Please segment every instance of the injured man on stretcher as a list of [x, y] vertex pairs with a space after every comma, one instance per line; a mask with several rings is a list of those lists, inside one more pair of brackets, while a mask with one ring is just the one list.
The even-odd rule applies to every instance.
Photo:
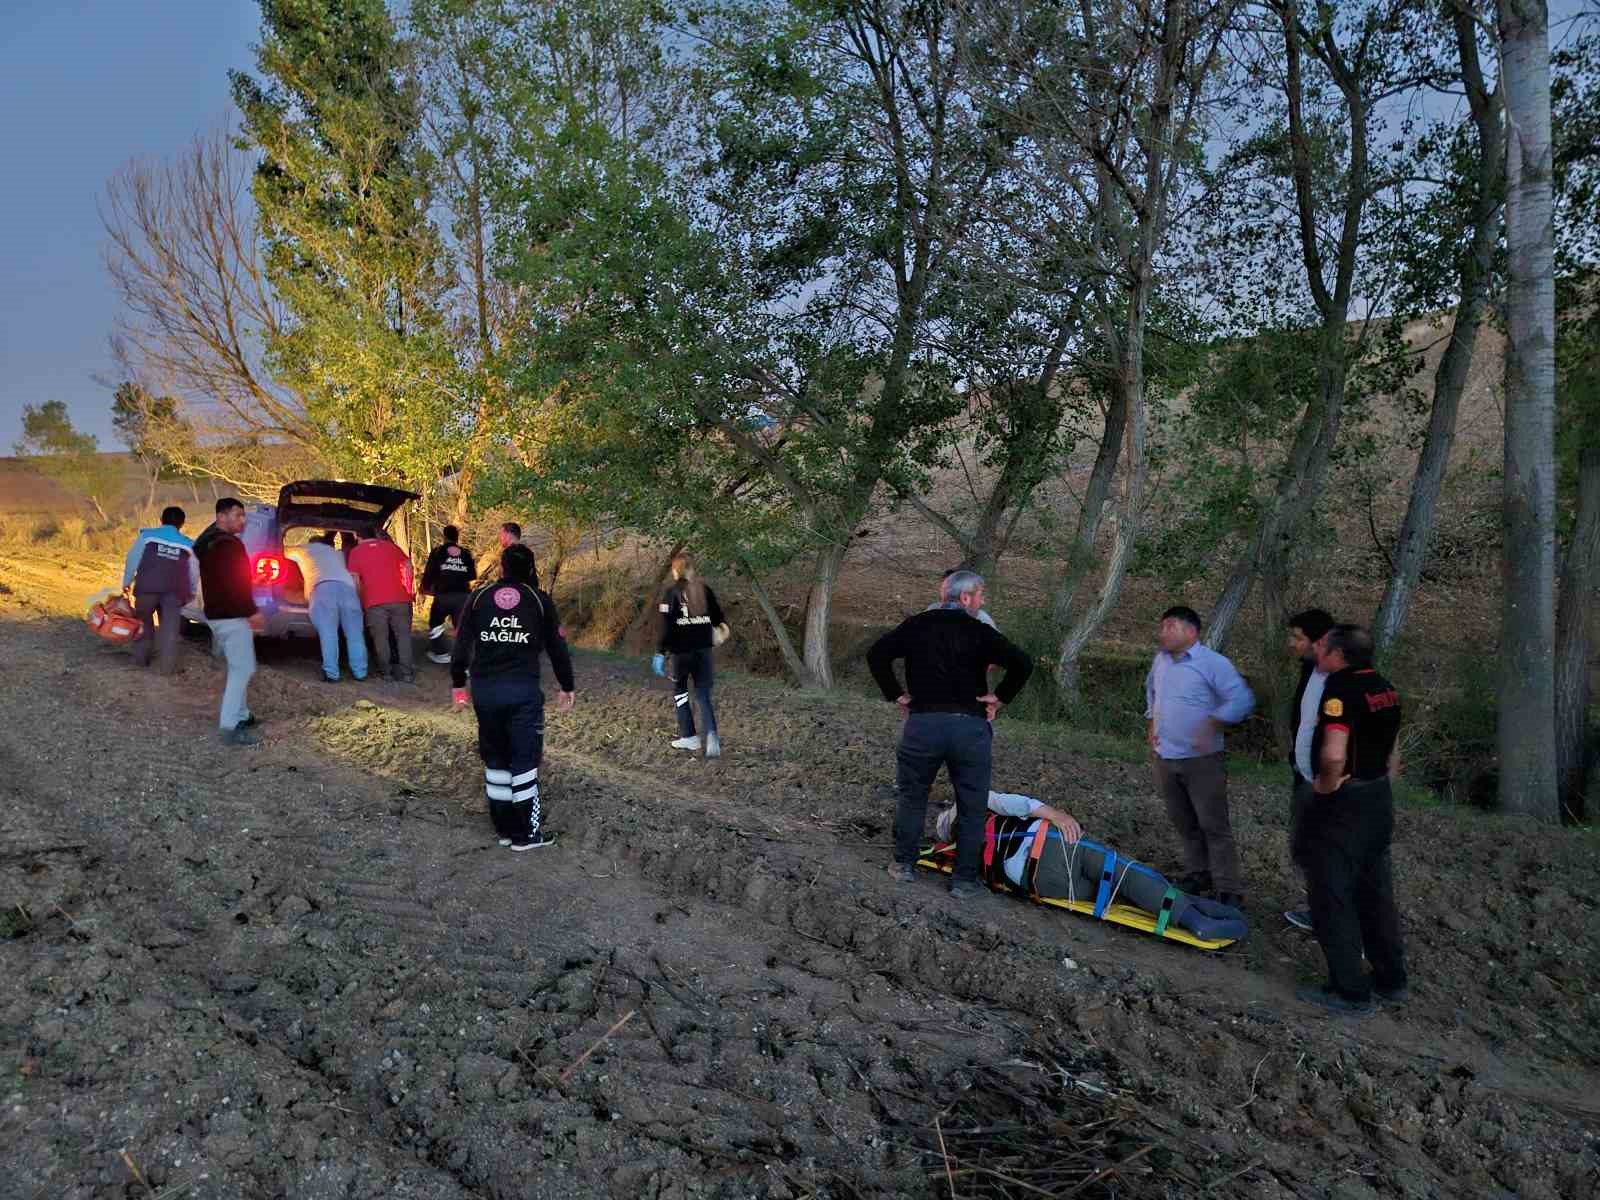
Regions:
[[[1243, 939], [1248, 925], [1239, 909], [1181, 891], [1158, 872], [1083, 837], [1080, 825], [1072, 816], [1026, 795], [989, 792], [982, 875], [992, 888], [1004, 880], [1020, 890], [1043, 899], [1092, 903], [1096, 917], [1115, 904], [1130, 905], [1158, 917], [1156, 932], [1163, 932], [1169, 924], [1205, 940]], [[953, 805], [939, 813], [935, 826], [938, 842], [933, 854], [950, 845], [957, 811]]]

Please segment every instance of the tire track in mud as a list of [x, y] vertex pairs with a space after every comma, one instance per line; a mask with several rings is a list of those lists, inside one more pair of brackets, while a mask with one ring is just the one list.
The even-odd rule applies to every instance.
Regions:
[[[925, 1191], [931, 1099], [1028, 1090], [1029, 1116], [1070, 1113], [1077, 1083], [1114, 1091], [1156, 1112], [1128, 1110], [1129, 1127], [1168, 1147], [1148, 1182], [1190, 1191], [1244, 1169], [1255, 1194], [1320, 1194], [1302, 1148], [1309, 1138], [1348, 1168], [1402, 1179], [1401, 1194], [1493, 1195], [1502, 1172], [1516, 1175], [1526, 1194], [1575, 1194], [1583, 1147], [1554, 1162], [1521, 1144], [1558, 1141], [1545, 1117], [1514, 1114], [1428, 1063], [1397, 1067], [1374, 1045], [1287, 1028], [1282, 1018], [1209, 996], [1196, 1003], [1147, 970], [1066, 973], [1019, 907], [993, 898], [969, 916], [925, 883], [899, 890], [795, 811], [758, 811], [759, 827], [731, 828], [751, 799], [688, 787], [554, 744], [546, 795], [569, 844], [554, 857], [499, 854], [440, 797], [330, 763], [305, 734], [356, 719], [405, 728], [415, 773], [461, 749], [462, 723], [405, 708], [341, 714], [307, 725], [269, 722], [269, 746], [195, 775], [157, 714], [164, 685], [69, 647], [62, 693], [22, 707], [5, 695], [0, 741], [28, 767], [50, 773], [52, 739], [66, 722], [101, 721], [149, 696], [88, 758], [72, 782], [42, 789], [159, 917], [136, 925], [155, 964], [219, 1021], [237, 1054], [263, 1052], [306, 1073], [329, 1100], [297, 1101], [349, 1107], [345, 1137], [420, 1195], [682, 1194], [687, 1178], [742, 1194], [881, 1194]], [[1068, 1065], [1071, 1084], [1020, 1083], [981, 1064], [1047, 1058]], [[629, 1008], [640, 1013], [563, 1085], [558, 1076]], [[271, 1151], [294, 1138], [287, 1117], [256, 1113]], [[117, 824], [109, 828], [98, 800], [116, 797]], [[1478, 1166], [1474, 1140], [1505, 1162]], [[28, 654], [61, 652], [42, 636]]]
[[[278, 747], [195, 773], [149, 720], [125, 719], [132, 742], [85, 766], [77, 790], [50, 784], [31, 793], [125, 864], [118, 877], [142, 876], [142, 898], [160, 914], [139, 932], [166, 987], [223, 1028], [236, 1053], [280, 1059], [330, 1099], [296, 1101], [350, 1109], [340, 1135], [382, 1163], [384, 1184], [416, 1194], [493, 1194], [541, 1179], [537, 1194], [589, 1196], [602, 1181], [618, 1194], [682, 1194], [683, 1180], [701, 1176], [742, 1193], [787, 1194], [833, 1177], [858, 1195], [923, 1189], [922, 1162], [885, 1138], [885, 1113], [874, 1107], [860, 1081], [914, 1095], [950, 1064], [965, 1064], [976, 1047], [998, 1057], [1004, 1044], [947, 1003], [943, 1019], [961, 1032], [956, 1048], [928, 1039], [914, 1023], [881, 1031], [869, 1004], [891, 1008], [905, 998], [878, 982], [848, 982], [849, 972], [785, 965], [759, 945], [744, 947], [745, 965], [765, 974], [766, 992], [753, 998], [701, 973], [698, 953], [605, 949], [589, 929], [579, 953], [540, 954], [450, 891], [453, 861], [413, 854], [404, 820], [363, 815], [362, 805], [383, 807], [390, 789], [328, 765], [284, 763]], [[37, 711], [0, 734], [23, 775], [44, 768], [51, 714]], [[581, 1074], [562, 1084], [559, 1075], [622, 1007], [644, 1016]], [[213, 1164], [215, 1194], [248, 1194], [261, 1180], [228, 1158]], [[66, 699], [80, 710], [117, 703], [115, 676]], [[463, 1025], [462, 994], [483, 1014], [517, 1014], [484, 1032]], [[119, 829], [110, 835], [85, 795], [115, 795]], [[257, 1113], [268, 1142], [251, 1147], [277, 1160], [271, 1114]], [[307, 814], [305, 800], [337, 796], [327, 813]], [[293, 1195], [314, 1195], [302, 1173], [290, 1182]], [[450, 859], [459, 858], [461, 833], [444, 840]], [[694, 924], [662, 909], [659, 923]], [[360, 965], [362, 956], [385, 959], [375, 970]], [[468, 891], [485, 871], [461, 879]], [[630, 883], [627, 902], [645, 900]]]
[[[610, 855], [672, 893], [738, 905], [767, 924], [794, 932], [808, 943], [798, 957], [805, 968], [838, 979], [876, 973], [899, 985], [928, 987], [962, 1000], [1053, 1017], [1109, 1049], [1140, 1093], [1197, 1116], [1221, 1150], [1246, 1147], [1257, 1130], [1282, 1140], [1256, 1149], [1285, 1180], [1294, 1178], [1295, 1144], [1312, 1132], [1335, 1138], [1340, 1154], [1367, 1155], [1374, 1171], [1395, 1170], [1415, 1194], [1494, 1194], [1502, 1187], [1538, 1190], [1526, 1173], [1542, 1163], [1552, 1194], [1585, 1194], [1595, 1155], [1594, 1137], [1564, 1117], [1593, 1118], [1596, 1108], [1582, 1086], [1559, 1080], [1540, 1061], [1520, 1065], [1452, 1038], [1394, 1028], [1376, 1036], [1258, 1006], [1261, 988], [1249, 978], [1219, 993], [1179, 987], [1137, 966], [1092, 983], [1079, 976], [1064, 978], [1056, 965], [1059, 943], [1031, 944], [1020, 906], [993, 898], [977, 913], [951, 911], [940, 895], [929, 920], [927, 883], [910, 892], [885, 886], [855, 857], [795, 825], [763, 818], [761, 835], [729, 827], [714, 784], [696, 790], [556, 745], [549, 751], [550, 777], [580, 791], [609, 793], [605, 816], [584, 821], [576, 831], [583, 852]], [[1506, 1100], [1538, 1101], [1549, 1097], [1532, 1123], [1566, 1152], [1565, 1166], [1552, 1170], [1525, 1132], [1531, 1122], [1509, 1115]], [[439, 738], [461, 737], [438, 715], [407, 711], [383, 719], [423, 723]], [[1200, 962], [1195, 970], [1212, 981], [1229, 968]], [[1227, 1052], [1230, 1041], [1258, 1048], [1245, 1057]], [[1214, 1115], [1219, 1097], [1242, 1098]]]

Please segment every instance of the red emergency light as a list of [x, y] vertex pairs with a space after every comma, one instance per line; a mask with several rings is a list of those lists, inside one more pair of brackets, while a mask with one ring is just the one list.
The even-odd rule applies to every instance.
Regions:
[[275, 585], [281, 581], [285, 571], [284, 562], [279, 556], [271, 554], [263, 554], [256, 557], [254, 561], [254, 579], [257, 584]]

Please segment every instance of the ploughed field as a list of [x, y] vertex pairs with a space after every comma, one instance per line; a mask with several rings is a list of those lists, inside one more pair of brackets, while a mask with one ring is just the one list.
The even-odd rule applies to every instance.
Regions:
[[[251, 690], [266, 742], [254, 751], [222, 751], [213, 726], [223, 675], [200, 641], [184, 645], [184, 674], [163, 680], [92, 640], [67, 611], [94, 571], [65, 561], [58, 576], [0, 558], [0, 1068], [0, 1192], [9, 1197], [1035, 1196], [1590, 1197], [1600, 1191], [1600, 1015], [1595, 838], [1458, 811], [1408, 808], [1398, 816], [1396, 867], [1416, 993], [1408, 1008], [1352, 1024], [1297, 1005], [1294, 984], [1316, 977], [1320, 955], [1278, 917], [1297, 897], [1285, 853], [1285, 786], [1255, 776], [1232, 787], [1255, 927], [1245, 944], [1212, 956], [1001, 896], [957, 904], [931, 875], [898, 887], [886, 877], [897, 721], [892, 707], [851, 696], [812, 696], [730, 673], [717, 686], [725, 755], [712, 763], [670, 750], [671, 701], [644, 663], [580, 654], [578, 711], [550, 718], [542, 786], [557, 849], [516, 856], [496, 847], [481, 807], [471, 715], [449, 713], [445, 669], [419, 663], [420, 688], [321, 683], [310, 647], [270, 650]], [[1002, 716], [996, 735], [996, 785], [1070, 809], [1094, 837], [1166, 870], [1173, 845], [1144, 766], [1089, 757]]]

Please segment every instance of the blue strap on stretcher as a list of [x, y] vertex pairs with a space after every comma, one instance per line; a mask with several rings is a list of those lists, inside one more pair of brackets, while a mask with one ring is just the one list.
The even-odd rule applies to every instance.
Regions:
[[1113, 895], [1115, 873], [1118, 857], [1113, 850], [1106, 848], [1104, 852], [1101, 879], [1093, 913], [1094, 918], [1102, 919]]

